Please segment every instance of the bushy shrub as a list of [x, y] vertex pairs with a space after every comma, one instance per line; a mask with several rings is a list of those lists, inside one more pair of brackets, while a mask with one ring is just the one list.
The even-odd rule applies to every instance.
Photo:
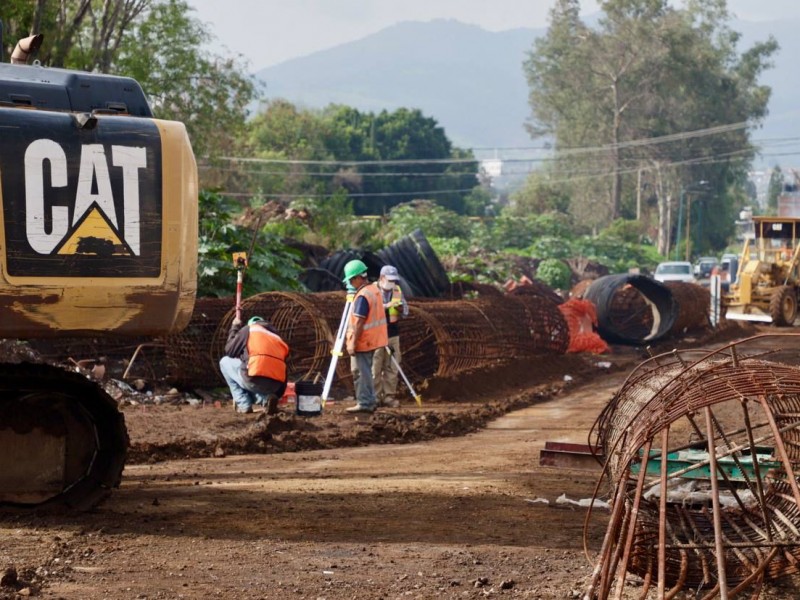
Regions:
[[534, 241], [524, 252], [530, 256], [536, 258], [546, 259], [550, 258], [565, 259], [574, 255], [574, 247], [572, 242], [563, 238], [551, 236], [543, 236]]
[[252, 255], [248, 257], [249, 264], [244, 281], [243, 293], [247, 296], [264, 291], [285, 290], [299, 290], [303, 287], [298, 278], [301, 269], [299, 263], [302, 257], [299, 253], [285, 246], [277, 235], [258, 231], [253, 245], [254, 232], [233, 223], [234, 214], [240, 209], [237, 203], [215, 191], [201, 190], [199, 197], [198, 296], [234, 296], [236, 288], [236, 271], [232, 259], [232, 252], [248, 251], [253, 244]]
[[399, 205], [393, 208], [390, 213], [386, 236], [386, 242], [391, 243], [411, 233], [416, 229], [420, 229], [427, 238], [435, 237], [444, 238], [468, 238], [470, 233], [470, 223], [468, 219], [438, 205], [432, 202], [424, 200], [415, 200], [415, 201]]
[[624, 242], [617, 238], [611, 237], [596, 237], [584, 236], [575, 241], [575, 254], [603, 264], [608, 267], [611, 273], [624, 273], [633, 268], [651, 270], [655, 268], [656, 264], [662, 260], [655, 247]]
[[306, 211], [309, 216], [308, 223], [303, 225], [294, 235], [289, 227], [279, 225], [277, 229], [284, 229], [287, 237], [322, 246], [333, 250], [345, 248], [361, 248], [375, 250], [382, 246], [379, 236], [381, 225], [380, 219], [367, 219], [355, 217], [353, 203], [342, 189], [330, 196], [323, 198], [304, 198], [293, 201], [290, 205], [291, 209]]
[[617, 219], [611, 223], [608, 227], [600, 232], [598, 238], [617, 240], [627, 243], [636, 244], [640, 243], [645, 232], [645, 228], [642, 222], [635, 220]]
[[568, 265], [558, 259], [550, 258], [542, 261], [539, 265], [536, 272], [536, 278], [555, 289], [565, 290], [570, 288], [571, 280], [571, 271]]

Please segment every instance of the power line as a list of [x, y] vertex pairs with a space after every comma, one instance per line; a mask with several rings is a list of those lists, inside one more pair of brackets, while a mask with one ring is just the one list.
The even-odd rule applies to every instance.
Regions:
[[372, 165], [386, 166], [397, 165], [426, 164], [470, 164], [482, 162], [477, 159], [413, 159], [391, 160], [367, 160], [361, 161], [313, 160], [281, 159], [271, 159], [251, 157], [233, 157], [223, 156], [218, 159], [233, 162], [268, 164], [307, 165], [336, 165], [349, 166]]
[[[423, 172], [419, 173], [415, 172], [353, 172], [349, 171], [345, 172], [338, 171], [330, 172], [325, 172], [303, 171], [302, 176], [318, 176], [335, 177], [339, 176], [362, 177], [463, 177], [467, 176], [472, 177], [476, 177], [476, 172]], [[211, 165], [199, 165], [198, 168], [202, 170], [214, 170], [220, 172], [225, 172], [261, 175], [290, 175], [285, 171], [262, 171], [254, 169], [239, 169], [232, 167], [222, 167]]]
[[[427, 159], [369, 160], [349, 160], [345, 161], [328, 160], [273, 159], [269, 158], [223, 156], [220, 160], [237, 163], [288, 165], [306, 165], [347, 167], [366, 166], [398, 166], [436, 164], [451, 165], [480, 163], [485, 161], [498, 160], [504, 163], [527, 162], [548, 162], [562, 159], [566, 156], [606, 152], [610, 150], [638, 148], [723, 134], [747, 128], [751, 123], [744, 121], [740, 122], [656, 137], [635, 139], [614, 144], [553, 149], [554, 156], [544, 157], [490, 159], [465, 159], [449, 158]], [[793, 138], [783, 138], [783, 143]], [[521, 150], [526, 148], [520, 147], [514, 149]]]
[[[746, 121], [652, 138], [644, 138], [615, 144], [569, 148], [554, 151], [554, 156], [546, 157], [512, 158], [495, 159], [504, 164], [522, 164], [531, 165], [562, 160], [567, 156], [604, 152], [611, 149], [638, 148], [684, 140], [701, 138], [744, 129], [749, 125]], [[329, 160], [321, 161], [282, 159], [266, 159], [254, 157], [223, 157], [224, 160], [232, 163], [347, 167], [366, 166], [399, 166], [433, 164], [457, 165], [483, 162], [476, 159], [414, 159], [392, 160], [342, 161]], [[790, 146], [800, 141], [797, 137], [769, 138], [752, 140], [746, 147], [728, 152], [661, 163], [663, 168], [702, 164], [712, 164], [724, 162], [753, 153], [765, 156], [782, 156], [798, 154], [794, 152], [764, 153], [764, 149]], [[396, 171], [392, 172], [351, 172], [343, 174], [355, 177], [399, 177], [418, 178], [475, 176], [475, 173], [465, 173]], [[351, 198], [402, 196], [416, 195], [421, 196], [470, 192], [473, 188], [461, 189], [421, 191], [412, 192], [348, 193]], [[614, 175], [615, 171], [605, 168], [589, 169], [573, 171], [565, 180], [604, 178]], [[236, 168], [201, 164], [200, 169], [267, 175], [287, 175], [282, 171], [261, 171], [254, 169], [241, 170]], [[626, 163], [632, 166], [616, 171], [623, 175], [636, 172], [640, 167], [635, 156], [625, 156], [621, 165]], [[311, 198], [328, 197], [330, 194], [286, 194], [274, 193], [261, 195], [268, 197], [297, 198]], [[334, 177], [344, 175], [340, 172], [326, 172], [317, 170], [301, 173], [305, 176], [316, 177]], [[533, 168], [503, 173], [522, 175], [533, 172]], [[247, 196], [254, 195], [248, 193], [228, 194], [227, 195]], [[551, 180], [558, 183], [563, 180]]]
[[[437, 190], [429, 191], [399, 192], [363, 193], [348, 193], [347, 198], [377, 197], [400, 196], [418, 196], [422, 197], [436, 195], [473, 192], [474, 188], [468, 188], [464, 189]], [[268, 198], [329, 198], [334, 194], [294, 194], [272, 193], [250, 192], [219, 192], [220, 195], [228, 197], [249, 197], [258, 196]]]

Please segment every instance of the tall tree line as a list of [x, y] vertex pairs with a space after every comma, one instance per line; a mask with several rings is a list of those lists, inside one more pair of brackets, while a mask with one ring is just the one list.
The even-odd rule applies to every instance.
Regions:
[[688, 0], [681, 9], [672, 8], [666, 0], [608, 0], [600, 3], [602, 14], [596, 27], [587, 26], [579, 17], [580, 0], [557, 0], [551, 12], [548, 33], [535, 42], [523, 66], [530, 86], [531, 119], [528, 125], [531, 136], [552, 138], [556, 153], [548, 172], [552, 180], [566, 182], [571, 200], [570, 210], [580, 221], [600, 227], [619, 217], [638, 218], [642, 195], [657, 202], [653, 228], [660, 253], [665, 254], [688, 209], [705, 225], [692, 245], [697, 249], [723, 248], [734, 226], [735, 215], [744, 199], [745, 174], [756, 150], [750, 142], [750, 132], [766, 114], [771, 89], [758, 82], [778, 44], [771, 38], [739, 53], [739, 35], [730, 29], [726, 0]]
[[416, 199], [428, 199], [459, 213], [481, 213], [486, 200], [478, 190], [478, 163], [471, 153], [454, 147], [441, 125], [417, 109], [400, 108], [394, 111], [364, 112], [345, 105], [331, 105], [323, 110], [301, 109], [287, 101], [278, 99], [270, 102], [250, 123], [248, 139], [248, 155], [261, 159], [250, 163], [247, 177], [239, 177], [232, 185], [251, 190], [259, 190], [267, 196], [290, 199], [305, 195], [317, 196], [343, 192], [352, 198], [354, 213], [359, 214], [382, 214], [398, 204]]

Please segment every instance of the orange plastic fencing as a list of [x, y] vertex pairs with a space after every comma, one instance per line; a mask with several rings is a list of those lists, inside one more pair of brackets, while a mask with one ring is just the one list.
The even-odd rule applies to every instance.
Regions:
[[595, 331], [597, 324], [597, 313], [594, 304], [587, 300], [573, 298], [558, 306], [569, 326], [570, 340], [567, 353], [589, 352], [598, 354], [610, 351], [610, 347]]

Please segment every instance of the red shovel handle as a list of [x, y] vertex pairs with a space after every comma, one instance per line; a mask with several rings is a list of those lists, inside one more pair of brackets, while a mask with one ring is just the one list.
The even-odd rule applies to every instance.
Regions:
[[236, 319], [241, 323], [241, 301], [243, 282], [243, 272], [240, 268], [237, 272], [236, 300], [236, 306], [235, 304], [236, 314]]

